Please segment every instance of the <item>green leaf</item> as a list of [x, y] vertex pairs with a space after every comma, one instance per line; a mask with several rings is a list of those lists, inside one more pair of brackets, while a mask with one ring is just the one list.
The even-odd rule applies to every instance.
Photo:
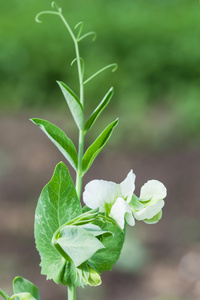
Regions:
[[87, 171], [90, 167], [96, 157], [106, 144], [110, 137], [115, 127], [118, 123], [118, 119], [117, 119], [109, 125], [106, 128], [94, 142], [86, 151], [83, 158], [82, 163], [82, 170], [83, 174], [87, 172]]
[[32, 283], [26, 279], [22, 277], [18, 276], [19, 277], [15, 277], [13, 281], [13, 290], [15, 294], [17, 293], [21, 293], [26, 292], [31, 294], [35, 299], [40, 300], [40, 298], [39, 289]]
[[0, 294], [5, 300], [9, 300], [10, 298], [1, 288], [0, 290]]
[[47, 279], [53, 279], [57, 284], [61, 282], [64, 275], [66, 264], [65, 260], [52, 244], [52, 237], [56, 230], [70, 220], [80, 215], [82, 210], [80, 202], [78, 199], [74, 185], [67, 168], [63, 162], [60, 162], [56, 167], [52, 178], [48, 184], [44, 188], [38, 201], [35, 217], [35, 237], [36, 245], [41, 257], [42, 274], [47, 275]]
[[17, 299], [24, 300], [36, 300], [30, 293], [26, 292], [21, 292], [23, 293], [17, 293], [11, 296], [10, 299], [11, 300], [13, 300], [17, 298]]
[[57, 243], [73, 261], [75, 266], [77, 267], [79, 266], [93, 256], [93, 254], [97, 252], [100, 249], [104, 248], [103, 244], [91, 233], [88, 231], [78, 226], [65, 226], [60, 230], [60, 234], [62, 236], [56, 240], [55, 247]]
[[34, 118], [30, 120], [39, 127], [48, 137], [56, 146], [68, 161], [75, 170], [77, 169], [78, 159], [78, 157], [76, 149], [73, 143], [66, 135], [62, 130], [53, 124], [45, 120], [41, 119]]
[[90, 224], [87, 224], [79, 226], [80, 227], [84, 229], [85, 230], [86, 230], [91, 233], [95, 236], [99, 236], [103, 234], [108, 233], [112, 234], [111, 232], [102, 230], [99, 226], [89, 223]]
[[111, 88], [105, 96], [101, 102], [98, 106], [90, 116], [88, 120], [85, 125], [85, 131], [88, 131], [93, 125], [100, 114], [108, 104], [110, 101], [112, 97], [114, 92], [113, 93], [113, 88]]
[[80, 130], [84, 129], [84, 116], [83, 109], [82, 105], [79, 100], [75, 93], [64, 83], [59, 81], [57, 81], [58, 84], [65, 98], [70, 110], [75, 121], [77, 125]]
[[144, 219], [143, 221], [148, 224], [154, 224], [158, 222], [162, 217], [162, 210], [152, 218], [150, 219]]
[[102, 243], [105, 247], [93, 255], [91, 259], [89, 259], [88, 263], [99, 273], [100, 273], [105, 270], [111, 270], [111, 267], [116, 263], [120, 256], [124, 241], [125, 235], [124, 231], [123, 231], [117, 226], [110, 223], [94, 222], [103, 230], [108, 231], [113, 233], [113, 235], [102, 235], [102, 238], [100, 239]]

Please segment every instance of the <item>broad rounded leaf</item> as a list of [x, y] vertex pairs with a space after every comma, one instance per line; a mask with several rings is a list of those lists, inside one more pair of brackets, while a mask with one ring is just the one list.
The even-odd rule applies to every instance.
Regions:
[[84, 129], [84, 116], [83, 109], [82, 105], [79, 100], [75, 93], [64, 83], [59, 81], [57, 81], [58, 84], [65, 98], [70, 110], [75, 121], [79, 129], [82, 130]]
[[68, 161], [75, 170], [77, 169], [78, 157], [76, 149], [73, 143], [66, 135], [62, 130], [53, 124], [45, 120], [41, 119], [34, 118], [30, 120], [39, 127], [48, 137], [56, 146]]
[[82, 170], [83, 174], [87, 172], [87, 171], [90, 167], [96, 157], [106, 144], [110, 137], [115, 127], [118, 123], [118, 119], [117, 119], [108, 126], [106, 128], [94, 142], [86, 151], [83, 158], [82, 163]]
[[62, 281], [66, 266], [66, 262], [65, 260], [52, 244], [52, 237], [56, 230], [70, 220], [81, 214], [81, 205], [78, 199], [74, 185], [67, 168], [63, 162], [60, 162], [56, 167], [52, 178], [48, 184], [44, 188], [38, 201], [35, 217], [35, 237], [36, 245], [41, 257], [42, 274], [47, 275], [47, 279], [53, 279], [57, 284]]
[[103, 235], [101, 239], [102, 244], [106, 247], [105, 248], [100, 250], [93, 255], [91, 259], [89, 259], [89, 264], [99, 273], [100, 273], [105, 270], [111, 270], [112, 266], [116, 263], [120, 256], [124, 241], [125, 235], [124, 231], [122, 230], [116, 225], [109, 223], [95, 222], [101, 229], [107, 231], [112, 232], [113, 235]]
[[31, 294], [35, 299], [40, 300], [40, 298], [39, 289], [32, 283], [26, 279], [22, 277], [18, 276], [19, 277], [15, 277], [13, 281], [13, 290], [15, 294], [18, 293], [22, 293], [27, 292]]
[[103, 244], [91, 233], [88, 231], [78, 226], [64, 226], [60, 231], [60, 233], [61, 237], [57, 239], [55, 243], [58, 243], [67, 255], [71, 258], [76, 268], [93, 256], [93, 254], [97, 252], [100, 249], [104, 248]]
[[113, 88], [110, 88], [110, 89], [101, 102], [90, 116], [85, 125], [85, 131], [88, 131], [92, 126], [95, 122], [98, 117], [104, 109], [108, 104], [110, 101], [112, 97], [114, 92], [113, 93]]

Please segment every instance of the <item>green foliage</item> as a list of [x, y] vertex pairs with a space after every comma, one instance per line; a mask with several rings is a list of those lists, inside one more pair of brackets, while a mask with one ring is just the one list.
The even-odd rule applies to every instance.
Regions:
[[82, 228], [78, 226], [64, 226], [60, 231], [60, 237], [54, 243], [55, 247], [58, 244], [64, 251], [67, 255], [66, 259], [71, 258], [76, 268], [79, 266], [90, 258], [92, 257], [92, 255], [100, 249], [104, 248], [103, 244], [91, 233], [89, 231]]
[[17, 293], [11, 296], [10, 299], [11, 300], [17, 299], [20, 300], [36, 300], [30, 293], [26, 292], [20, 292], [22, 293]]
[[98, 117], [104, 109], [107, 106], [111, 99], [113, 95], [113, 88], [111, 88], [105, 96], [101, 102], [98, 106], [90, 116], [85, 125], [85, 131], [88, 131], [93, 125]]
[[0, 295], [6, 300], [12, 300], [16, 299], [23, 300], [40, 300], [40, 296], [38, 288], [32, 283], [24, 278], [19, 276], [13, 280], [13, 290], [14, 294], [10, 297], [4, 292], [0, 289]]
[[87, 171], [90, 167], [96, 157], [106, 144], [110, 137], [115, 127], [118, 123], [118, 119], [117, 119], [105, 128], [104, 130], [94, 142], [86, 151], [83, 157], [82, 164], [82, 170], [83, 174], [87, 172]]
[[124, 241], [125, 233], [116, 225], [110, 223], [106, 223], [98, 222], [96, 224], [100, 226], [102, 230], [112, 232], [112, 235], [103, 235], [101, 239], [102, 243], [105, 247], [93, 255], [91, 259], [89, 259], [89, 262], [94, 269], [99, 273], [106, 270], [111, 270], [112, 267], [116, 262], [119, 259]]
[[40, 300], [40, 298], [39, 289], [32, 283], [26, 279], [22, 277], [18, 276], [19, 277], [15, 277], [15, 279], [13, 281], [13, 290], [15, 294], [20, 293], [22, 293], [27, 292], [31, 294], [35, 299]]
[[47, 279], [53, 279], [57, 283], [62, 282], [65, 272], [66, 264], [65, 260], [52, 244], [52, 239], [53, 235], [58, 228], [65, 223], [81, 214], [81, 206], [77, 196], [75, 188], [66, 166], [61, 162], [56, 166], [55, 171], [51, 180], [44, 188], [40, 196], [36, 210], [35, 221], [35, 235], [36, 245], [41, 257], [42, 274], [47, 275]]
[[35, 118], [30, 120], [39, 127], [48, 137], [56, 146], [68, 161], [75, 170], [77, 169], [78, 158], [76, 149], [73, 143], [65, 134], [61, 129], [49, 122], [45, 120]]
[[67, 85], [62, 82], [57, 81], [63, 94], [65, 98], [70, 110], [77, 125], [80, 130], [82, 130], [84, 126], [84, 119], [83, 112], [83, 108], [78, 98], [75, 94]]

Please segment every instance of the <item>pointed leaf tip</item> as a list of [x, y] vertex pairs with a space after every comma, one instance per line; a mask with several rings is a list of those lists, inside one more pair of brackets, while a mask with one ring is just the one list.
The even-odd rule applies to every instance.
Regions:
[[96, 157], [106, 144], [110, 137], [114, 129], [118, 123], [119, 121], [117, 118], [116, 120], [106, 127], [104, 130], [94, 142], [86, 151], [83, 157], [82, 164], [82, 171], [84, 175], [90, 167]]
[[73, 143], [60, 128], [51, 123], [47, 121], [42, 119], [32, 118], [31, 121], [41, 129], [54, 144], [69, 162], [76, 171], [78, 162], [78, 157], [76, 149]]
[[93, 125], [97, 119], [98, 117], [108, 104], [110, 101], [113, 95], [114, 91], [113, 87], [111, 87], [100, 103], [90, 116], [85, 125], [85, 131], [87, 132]]
[[82, 130], [84, 127], [84, 120], [83, 109], [82, 105], [79, 100], [76, 94], [64, 83], [60, 81], [57, 81], [58, 84], [63, 94], [68, 105], [72, 115], [79, 129]]

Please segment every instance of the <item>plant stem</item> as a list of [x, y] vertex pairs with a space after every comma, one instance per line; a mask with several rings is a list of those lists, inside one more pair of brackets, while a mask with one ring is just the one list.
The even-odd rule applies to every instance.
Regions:
[[[75, 48], [77, 63], [79, 81], [80, 99], [80, 104], [81, 102], [83, 109], [84, 107], [84, 86], [83, 79], [84, 67], [82, 68], [79, 51], [79, 48], [78, 41], [70, 27], [63, 15], [61, 13], [59, 14], [64, 24], [68, 30], [71, 36], [75, 46]], [[82, 128], [79, 132], [78, 152], [78, 166], [76, 176], [76, 191], [79, 199], [79, 201], [81, 197], [82, 183], [82, 162], [84, 146], [84, 131]]]
[[76, 175], [76, 189], [79, 200], [80, 200], [81, 196], [82, 184], [82, 159], [83, 155], [84, 141], [84, 134], [83, 130], [80, 130], [79, 133], [79, 141], [78, 158], [78, 169]]
[[74, 286], [68, 286], [68, 300], [76, 300], [76, 291]]
[[9, 300], [10, 298], [4, 291], [0, 289], [0, 294], [5, 300]]
[[[79, 137], [78, 156], [78, 167], [76, 177], [76, 189], [79, 200], [81, 199], [82, 181], [82, 162], [84, 146], [84, 130], [82, 129], [83, 130], [79, 130]], [[79, 80], [80, 98], [80, 103], [82, 104], [83, 110], [84, 108], [84, 91], [83, 76], [83, 72], [81, 62], [79, 58], [80, 58], [78, 43], [76, 39], [74, 40], [75, 46], [76, 56], [77, 60], [77, 64]]]

